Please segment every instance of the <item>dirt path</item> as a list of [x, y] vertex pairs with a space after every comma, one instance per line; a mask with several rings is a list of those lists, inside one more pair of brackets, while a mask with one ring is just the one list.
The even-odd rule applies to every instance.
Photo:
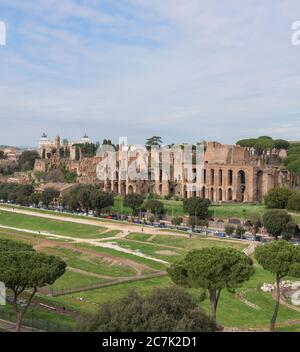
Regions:
[[106, 279], [117, 279], [122, 277], [115, 277], [99, 274], [91, 272], [89, 272], [76, 268], [68, 266], [67, 269], [69, 271], [81, 274], [92, 277]]
[[69, 295], [69, 294], [82, 292], [87, 291], [89, 291], [93, 289], [97, 289], [107, 287], [118, 285], [123, 283], [127, 283], [139, 281], [154, 278], [165, 276], [167, 275], [166, 272], [157, 272], [149, 274], [138, 276], [121, 278], [109, 281], [109, 282], [102, 283], [93, 285], [86, 287], [78, 288], [63, 290], [54, 291], [54, 292], [49, 291], [47, 295], [58, 296]]
[[[281, 296], [280, 300], [280, 304], [290, 309], [300, 313], [300, 308], [299, 306], [295, 306], [291, 304], [290, 304], [283, 299], [282, 298]], [[272, 296], [275, 301], [276, 299], [276, 292], [274, 292], [276, 291], [272, 292]]]
[[116, 236], [117, 237], [107, 238], [105, 239], [105, 243], [103, 239], [83, 239], [70, 237], [62, 235], [54, 234], [48, 232], [40, 231], [28, 230], [28, 229], [12, 227], [8, 226], [0, 225], [0, 228], [9, 229], [16, 231], [19, 231], [27, 233], [34, 234], [41, 236], [52, 237], [66, 240], [70, 241], [74, 243], [84, 243], [100, 247], [113, 249], [117, 251], [127, 253], [164, 264], [170, 264], [163, 260], [143, 254], [143, 253], [124, 248], [117, 245], [112, 242], [107, 242], [110, 240], [114, 241], [121, 238], [124, 238], [124, 236], [120, 237]]
[[252, 255], [255, 251], [257, 244], [258, 243], [253, 243], [252, 241], [249, 246], [243, 249], [243, 253], [247, 255], [248, 256]]
[[49, 248], [58, 246], [85, 254], [91, 257], [96, 257], [100, 258], [107, 263], [113, 265], [124, 266], [124, 265], [129, 267], [135, 271], [137, 276], [142, 275], [142, 271], [151, 270], [147, 265], [140, 263], [135, 262], [135, 261], [117, 256], [112, 255], [91, 250], [85, 248], [77, 247], [76, 244], [57, 242], [46, 240], [37, 245], [34, 249], [42, 250], [48, 247]]

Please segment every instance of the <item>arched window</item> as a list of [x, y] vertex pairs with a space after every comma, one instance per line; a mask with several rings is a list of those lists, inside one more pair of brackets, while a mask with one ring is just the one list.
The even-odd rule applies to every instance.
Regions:
[[227, 199], [228, 201], [232, 201], [232, 190], [230, 187], [227, 192]]
[[219, 201], [222, 201], [223, 199], [223, 195], [222, 190], [223, 189], [219, 188]]
[[231, 186], [232, 186], [233, 182], [233, 171], [232, 170], [228, 170], [228, 185]]
[[219, 170], [219, 178], [218, 176], [219, 181], [217, 182], [219, 182], [219, 186], [222, 186], [223, 182], [223, 171], [221, 170]]
[[214, 185], [214, 169], [211, 169], [210, 174], [210, 184], [213, 185]]
[[210, 199], [213, 203], [214, 199], [214, 189], [215, 188], [211, 187], [210, 192]]

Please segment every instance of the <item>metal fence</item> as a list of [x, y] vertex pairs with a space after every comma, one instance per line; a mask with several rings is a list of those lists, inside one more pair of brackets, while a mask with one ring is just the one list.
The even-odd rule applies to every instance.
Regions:
[[54, 297], [65, 295], [92, 290], [121, 284], [126, 283], [144, 280], [168, 275], [164, 271], [160, 271], [155, 273], [142, 275], [141, 276], [127, 277], [106, 282], [97, 284], [89, 285], [79, 288], [58, 289], [58, 290], [51, 289], [50, 293], [48, 294]]
[[[56, 322], [52, 322], [45, 319], [45, 320], [40, 319], [35, 317], [33, 313], [29, 313], [24, 317], [22, 322], [22, 326], [32, 331], [36, 331], [57, 332], [70, 332], [75, 330], [70, 327], [70, 326]], [[10, 322], [15, 323], [16, 319], [14, 313], [3, 309], [0, 309], [0, 319], [2, 319]]]

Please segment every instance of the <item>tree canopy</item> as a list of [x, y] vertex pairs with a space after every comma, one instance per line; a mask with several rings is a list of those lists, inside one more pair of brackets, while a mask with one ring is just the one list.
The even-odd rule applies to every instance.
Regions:
[[212, 247], [199, 250], [192, 250], [182, 259], [177, 261], [170, 266], [168, 272], [173, 282], [180, 286], [186, 287], [197, 288], [208, 290], [210, 299], [212, 315], [212, 319], [216, 322], [216, 315], [217, 307], [221, 292], [225, 288], [232, 291], [245, 281], [249, 279], [254, 273], [253, 264], [252, 260], [244, 254], [232, 248], [225, 248]]
[[293, 193], [292, 190], [286, 187], [276, 187], [272, 189], [271, 189], [267, 195], [266, 195], [264, 200], [267, 207], [268, 208], [285, 209], [287, 206], [289, 198]]
[[149, 295], [145, 296], [134, 291], [130, 292], [119, 301], [101, 305], [99, 311], [93, 318], [86, 322], [82, 322], [79, 326], [79, 331], [106, 332], [202, 332], [212, 332], [220, 330], [216, 323], [206, 316], [204, 312], [200, 310], [194, 298], [184, 290], [174, 287], [167, 288], [157, 288]]
[[280, 236], [284, 234], [286, 235], [290, 225], [292, 222], [293, 224], [291, 215], [289, 215], [287, 211], [283, 210], [279, 210], [278, 209], [274, 210], [270, 210], [266, 212], [263, 216], [263, 224], [269, 234], [277, 239]]
[[287, 208], [289, 210], [296, 211], [300, 211], [300, 193], [293, 192], [293, 193], [290, 197], [288, 201]]
[[257, 138], [255, 138], [243, 139], [236, 142], [236, 144], [245, 147], [254, 148], [260, 153], [266, 150], [270, 150], [274, 148], [278, 150], [283, 149], [289, 150], [290, 144], [288, 141], [282, 139], [278, 139], [274, 140], [272, 137], [266, 136], [261, 136]]
[[158, 217], [159, 217], [165, 214], [166, 210], [165, 211], [164, 205], [161, 201], [154, 199], [150, 199], [145, 202], [145, 208], [153, 214]]
[[145, 144], [147, 147], [156, 146], [160, 146], [163, 142], [162, 143], [162, 138], [159, 136], [153, 136], [147, 139]]
[[[37, 289], [54, 283], [60, 276], [64, 274], [66, 266], [65, 262], [60, 258], [36, 252], [31, 246], [25, 245], [14, 241], [6, 240], [7, 241], [0, 240], [0, 280], [4, 283], [6, 287], [12, 291], [13, 295], [13, 304], [16, 315], [16, 331], [20, 331], [23, 317], [31, 303], [33, 298], [37, 291]], [[29, 294], [28, 298], [22, 297], [22, 304], [19, 298], [25, 291]]]
[[20, 171], [28, 171], [33, 170], [33, 169], [35, 162], [36, 159], [39, 159], [39, 155], [37, 151], [24, 151], [20, 156], [18, 162], [18, 164]]
[[141, 196], [143, 195], [132, 193], [134, 194], [129, 194], [125, 195], [124, 200], [124, 206], [127, 207], [131, 208], [133, 211], [133, 215], [136, 216], [137, 216], [142, 205], [144, 201], [144, 196]]
[[271, 321], [271, 325], [270, 327], [271, 331], [274, 331], [276, 321], [279, 308], [280, 300], [280, 281], [283, 277], [288, 276], [299, 278], [300, 276], [300, 248], [288, 242], [284, 241], [274, 241], [269, 243], [262, 246], [257, 246], [255, 253], [255, 257], [260, 265], [265, 269], [275, 274], [276, 280], [276, 302], [274, 312]]
[[210, 204], [210, 200], [201, 198], [199, 197], [190, 197], [192, 198], [184, 199], [183, 203], [183, 207], [184, 211], [188, 213], [191, 216], [195, 216], [199, 218], [200, 219], [206, 219], [208, 216], [208, 212]]

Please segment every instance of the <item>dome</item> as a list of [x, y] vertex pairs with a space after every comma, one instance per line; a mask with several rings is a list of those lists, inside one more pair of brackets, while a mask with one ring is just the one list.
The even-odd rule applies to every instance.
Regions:
[[85, 133], [81, 140], [82, 143], [91, 143], [91, 141], [87, 134]]

